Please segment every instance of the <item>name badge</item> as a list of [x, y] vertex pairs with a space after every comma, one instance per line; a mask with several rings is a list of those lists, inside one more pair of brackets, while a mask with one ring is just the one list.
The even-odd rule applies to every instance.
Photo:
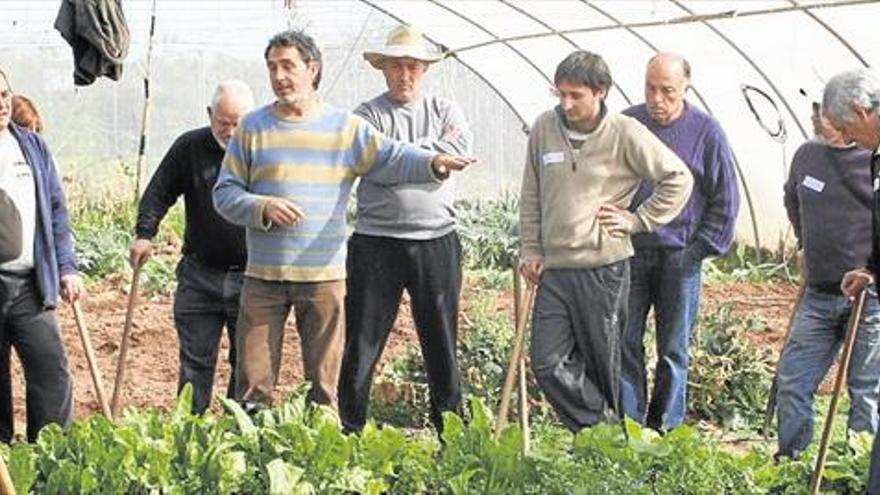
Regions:
[[875, 177], [873, 184], [873, 191], [877, 191], [880, 190], [880, 177], [876, 178]]
[[547, 152], [542, 157], [543, 165], [547, 166], [564, 162], [564, 152]]
[[802, 183], [804, 187], [811, 189], [817, 192], [822, 192], [824, 189], [825, 183], [808, 175], [804, 179]]

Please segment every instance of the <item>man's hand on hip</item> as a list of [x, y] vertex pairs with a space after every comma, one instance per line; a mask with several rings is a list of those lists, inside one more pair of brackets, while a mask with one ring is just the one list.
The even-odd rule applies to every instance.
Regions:
[[625, 209], [612, 205], [600, 205], [597, 217], [600, 226], [609, 233], [612, 237], [619, 238], [624, 237], [631, 234], [638, 220], [634, 214]]

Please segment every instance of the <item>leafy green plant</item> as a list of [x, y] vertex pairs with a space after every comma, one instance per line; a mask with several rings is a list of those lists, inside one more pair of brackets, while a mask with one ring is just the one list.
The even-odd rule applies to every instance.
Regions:
[[[116, 273], [124, 273], [130, 270], [128, 262], [129, 250], [133, 237], [136, 208], [130, 201], [117, 197], [95, 199], [76, 195], [70, 202], [70, 217], [80, 269], [91, 282]], [[179, 254], [185, 220], [182, 207], [173, 207], [167, 214], [154, 241], [155, 254], [143, 268], [141, 285], [145, 295], [170, 294], [175, 286], [175, 267]]]
[[516, 265], [519, 251], [519, 198], [515, 195], [507, 193], [496, 199], [457, 202], [456, 207], [458, 218], [458, 231], [461, 238], [466, 262], [469, 267], [492, 268], [504, 270]]
[[[191, 389], [185, 387], [173, 412], [127, 410], [115, 425], [99, 415], [75, 423], [66, 429], [51, 425], [43, 430], [35, 444], [0, 445], [0, 454], [6, 459], [18, 493], [263, 493], [304, 494], [517, 493], [752, 494], [804, 493], [815, 449], [808, 450], [801, 459], [770, 462], [770, 453], [757, 449], [745, 454], [732, 453], [687, 425], [661, 436], [628, 420], [622, 425], [597, 425], [574, 434], [541, 420], [532, 429], [533, 449], [526, 455], [521, 450], [522, 431], [514, 424], [495, 437], [492, 414], [483, 399], [471, 399], [467, 423], [453, 413], [446, 413], [442, 449], [432, 434], [407, 434], [393, 427], [368, 424], [360, 435], [344, 435], [333, 411], [307, 403], [305, 384], [276, 407], [251, 416], [232, 400], [223, 400], [225, 415], [194, 415], [190, 413]], [[836, 435], [828, 461], [825, 489], [838, 493], [863, 493], [871, 440], [868, 434], [851, 437], [849, 443]]]
[[766, 251], [758, 252], [755, 248], [742, 244], [737, 244], [729, 253], [722, 257], [708, 259], [704, 262], [703, 271], [707, 279], [721, 282], [744, 281], [761, 283], [776, 280], [791, 282], [796, 282], [799, 276], [799, 270], [796, 265], [796, 256], [781, 249], [777, 254]]
[[692, 343], [689, 377], [689, 414], [694, 417], [705, 419], [718, 423], [729, 429], [739, 429], [755, 427], [761, 421], [774, 369], [774, 360], [770, 350], [751, 345], [745, 337], [745, 333], [763, 327], [757, 320], [736, 315], [731, 304], [722, 304], [713, 311], [702, 315]]

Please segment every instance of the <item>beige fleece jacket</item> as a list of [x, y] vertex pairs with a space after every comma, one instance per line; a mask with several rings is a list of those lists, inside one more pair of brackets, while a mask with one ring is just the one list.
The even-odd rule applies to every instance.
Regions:
[[561, 120], [551, 109], [538, 117], [530, 132], [521, 195], [520, 227], [521, 239], [521, 257], [524, 261], [543, 258], [546, 268], [590, 268], [604, 265], [633, 256], [630, 236], [613, 237], [599, 226], [597, 215], [600, 205], [607, 204], [627, 209], [643, 177], [653, 179], [656, 183], [653, 195], [636, 210], [636, 231], [652, 231], [675, 218], [689, 197], [694, 179], [684, 163], [643, 125], [634, 119], [620, 114], [607, 113], [579, 150], [571, 146]]

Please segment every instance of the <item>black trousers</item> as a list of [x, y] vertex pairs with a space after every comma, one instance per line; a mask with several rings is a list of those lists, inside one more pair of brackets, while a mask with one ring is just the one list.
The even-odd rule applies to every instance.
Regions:
[[440, 238], [422, 241], [377, 237], [355, 234], [350, 238], [348, 246], [346, 312], [346, 339], [339, 385], [339, 408], [343, 425], [347, 430], [360, 431], [365, 424], [373, 374], [397, 315], [401, 297], [405, 288], [410, 295], [413, 316], [425, 365], [431, 400], [430, 418], [438, 432], [442, 431], [442, 412], [459, 411], [461, 394], [456, 355], [458, 306], [462, 280], [461, 245], [457, 234], [453, 232]]
[[179, 370], [178, 393], [187, 382], [192, 384], [192, 413], [202, 414], [211, 404], [213, 385], [220, 340], [225, 326], [230, 345], [227, 358], [231, 371], [226, 397], [233, 397], [236, 365], [235, 336], [243, 276], [240, 270], [220, 270], [204, 265], [191, 256], [183, 256], [176, 269], [178, 285], [175, 295], [173, 311], [179, 346]]
[[620, 398], [621, 336], [627, 322], [630, 270], [628, 259], [597, 267], [578, 269], [549, 269], [545, 271], [537, 292], [533, 314], [530, 351], [532, 368], [539, 385], [564, 425], [574, 432], [601, 422], [618, 422], [621, 415]]
[[0, 441], [9, 443], [13, 434], [12, 403], [9, 374], [9, 347], [14, 348], [19, 356], [25, 375], [26, 392], [27, 440], [34, 442], [40, 429], [50, 423], [69, 424], [73, 415], [72, 380], [69, 372], [60, 329], [54, 310], [45, 310], [42, 305], [33, 274], [21, 276], [0, 274]]

